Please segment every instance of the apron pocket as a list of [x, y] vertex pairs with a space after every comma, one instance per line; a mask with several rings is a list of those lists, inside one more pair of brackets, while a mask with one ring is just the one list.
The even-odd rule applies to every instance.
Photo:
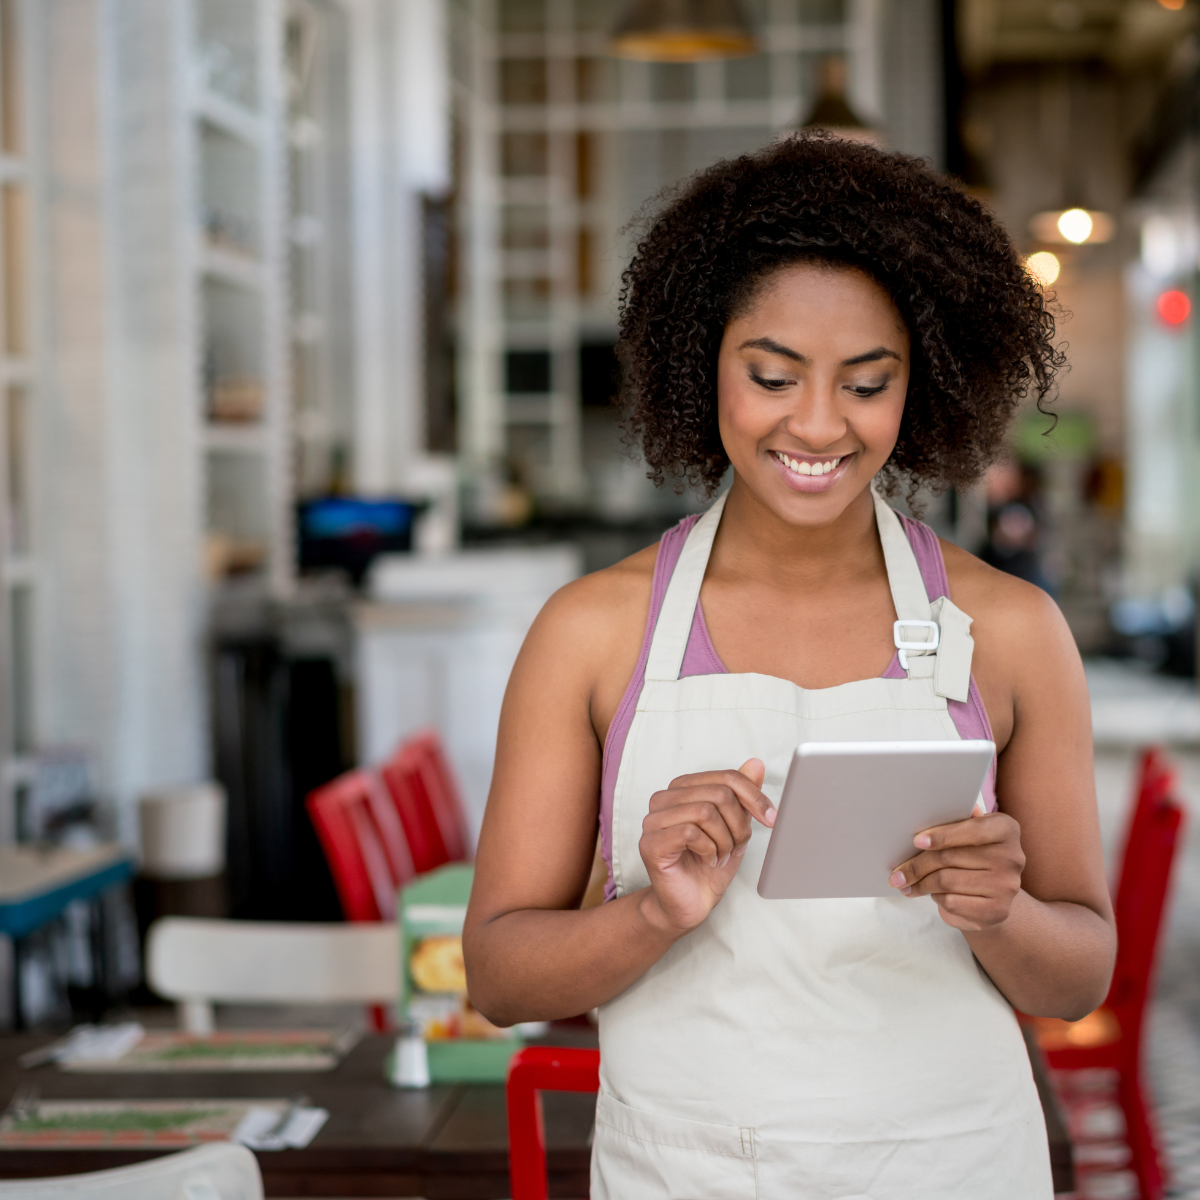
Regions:
[[592, 1165], [592, 1200], [757, 1200], [753, 1128], [719, 1125], [633, 1109], [603, 1091], [598, 1095]]

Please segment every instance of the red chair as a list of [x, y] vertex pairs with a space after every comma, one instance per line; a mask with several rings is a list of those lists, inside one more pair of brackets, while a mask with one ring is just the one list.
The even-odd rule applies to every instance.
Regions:
[[[1143, 755], [1137, 796], [1130, 818], [1114, 905], [1118, 937], [1118, 952], [1112, 983], [1104, 1005], [1074, 1024], [1049, 1018], [1033, 1018], [1040, 1048], [1066, 1089], [1071, 1085], [1071, 1072], [1104, 1069], [1116, 1074], [1116, 1099], [1124, 1115], [1131, 1167], [1138, 1179], [1142, 1200], [1160, 1200], [1164, 1193], [1164, 1173], [1152, 1116], [1145, 1099], [1141, 1053], [1144, 1018], [1155, 966], [1172, 867], [1184, 818], [1183, 808], [1172, 798], [1174, 775], [1160, 751], [1152, 750]], [[1087, 1095], [1080, 1093], [1079, 1106], [1088, 1103]]]
[[430, 730], [405, 741], [380, 771], [402, 821], [416, 871], [420, 874], [450, 862], [469, 861], [467, 828], [459, 795], [435, 732]]
[[537, 1046], [521, 1049], [511, 1060], [506, 1087], [509, 1142], [511, 1200], [548, 1200], [548, 1191], [544, 1127], [540, 1090], [598, 1092], [600, 1053], [594, 1050]]
[[397, 890], [416, 875], [403, 825], [378, 776], [367, 770], [353, 770], [311, 792], [305, 803], [326, 856], [346, 919], [352, 921], [394, 920]]

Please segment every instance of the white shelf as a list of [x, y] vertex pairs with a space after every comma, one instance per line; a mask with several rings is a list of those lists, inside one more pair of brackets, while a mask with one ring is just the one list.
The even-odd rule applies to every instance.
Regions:
[[21, 586], [28, 585], [34, 582], [36, 577], [36, 566], [33, 559], [25, 555], [13, 555], [6, 558], [4, 564], [4, 575], [8, 586]]
[[265, 453], [268, 448], [267, 430], [260, 424], [248, 422], [244, 423], [206, 421], [204, 428], [204, 438], [206, 449], [219, 452], [252, 453]]
[[505, 419], [510, 424], [536, 425], [541, 424], [554, 424], [556, 419], [556, 395], [544, 393], [508, 393], [505, 397]]
[[503, 279], [518, 280], [536, 279], [550, 276], [554, 271], [556, 263], [553, 252], [547, 249], [503, 250], [501, 260], [501, 274]]
[[33, 377], [33, 367], [31, 361], [24, 357], [6, 357], [0, 363], [0, 383], [7, 385], [15, 385], [25, 384], [31, 381]]
[[263, 265], [253, 257], [202, 240], [198, 256], [200, 272], [207, 277], [251, 290], [259, 290], [264, 286], [265, 274]]
[[266, 134], [266, 124], [261, 116], [247, 107], [206, 88], [200, 88], [194, 93], [192, 107], [196, 116], [228, 134], [257, 147], [264, 142]]
[[544, 176], [529, 176], [525, 177], [508, 177], [498, 180], [497, 184], [502, 202], [512, 204], [547, 204], [558, 198], [558, 193], [564, 190], [558, 181]]
[[21, 182], [26, 180], [28, 173], [26, 163], [22, 160], [6, 154], [0, 154], [0, 181], [7, 182]]
[[14, 754], [5, 761], [3, 774], [5, 784], [14, 785], [34, 782], [37, 774], [38, 762], [36, 756], [25, 754]]

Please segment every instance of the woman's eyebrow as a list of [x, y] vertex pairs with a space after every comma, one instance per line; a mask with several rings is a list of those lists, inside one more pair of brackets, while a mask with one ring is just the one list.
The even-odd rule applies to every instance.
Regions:
[[760, 337], [745, 341], [739, 346], [739, 350], [752, 349], [760, 349], [789, 358], [803, 365], [809, 361], [806, 356], [779, 343], [768, 337]]
[[886, 347], [880, 346], [872, 350], [860, 355], [844, 360], [842, 366], [849, 366], [878, 361], [884, 358], [891, 358], [901, 362], [900, 355]]

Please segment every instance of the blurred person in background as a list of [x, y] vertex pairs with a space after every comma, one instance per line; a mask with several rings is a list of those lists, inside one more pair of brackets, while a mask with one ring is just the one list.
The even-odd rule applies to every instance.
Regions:
[[[1051, 315], [1003, 231], [978, 203], [905, 156], [818, 134], [710, 167], [677, 192], [645, 234], [625, 278], [620, 335], [632, 427], [658, 480], [671, 473], [714, 492], [732, 465], [732, 484], [703, 516], [686, 518], [657, 545], [560, 590], [529, 633], [509, 683], [463, 943], [472, 1001], [499, 1025], [600, 1010], [601, 1072], [590, 1194], [598, 1200], [885, 1197], [889, 1200], [1049, 1200], [1052, 1190], [1044, 1120], [1014, 1010], [1076, 1019], [1105, 997], [1116, 945], [1095, 809], [1088, 700], [1081, 662], [1061, 614], [1043, 591], [991, 568], [891, 509], [883, 494], [971, 486], [998, 455], [1019, 398], [1048, 395], [1060, 364]], [[992, 738], [1000, 756], [972, 818], [919, 833], [886, 899], [764, 900], [755, 891], [785, 774], [797, 741]], [[896, 657], [897, 615], [932, 614], [941, 634], [936, 651]], [[599, 825], [609, 875], [604, 904], [581, 911]]]
[[983, 480], [988, 509], [987, 539], [979, 554], [985, 563], [1032, 584], [1053, 595], [1054, 590], [1043, 566], [1041, 552], [1041, 530], [1031, 486], [1021, 465], [1013, 458], [1007, 456], [989, 468]]

